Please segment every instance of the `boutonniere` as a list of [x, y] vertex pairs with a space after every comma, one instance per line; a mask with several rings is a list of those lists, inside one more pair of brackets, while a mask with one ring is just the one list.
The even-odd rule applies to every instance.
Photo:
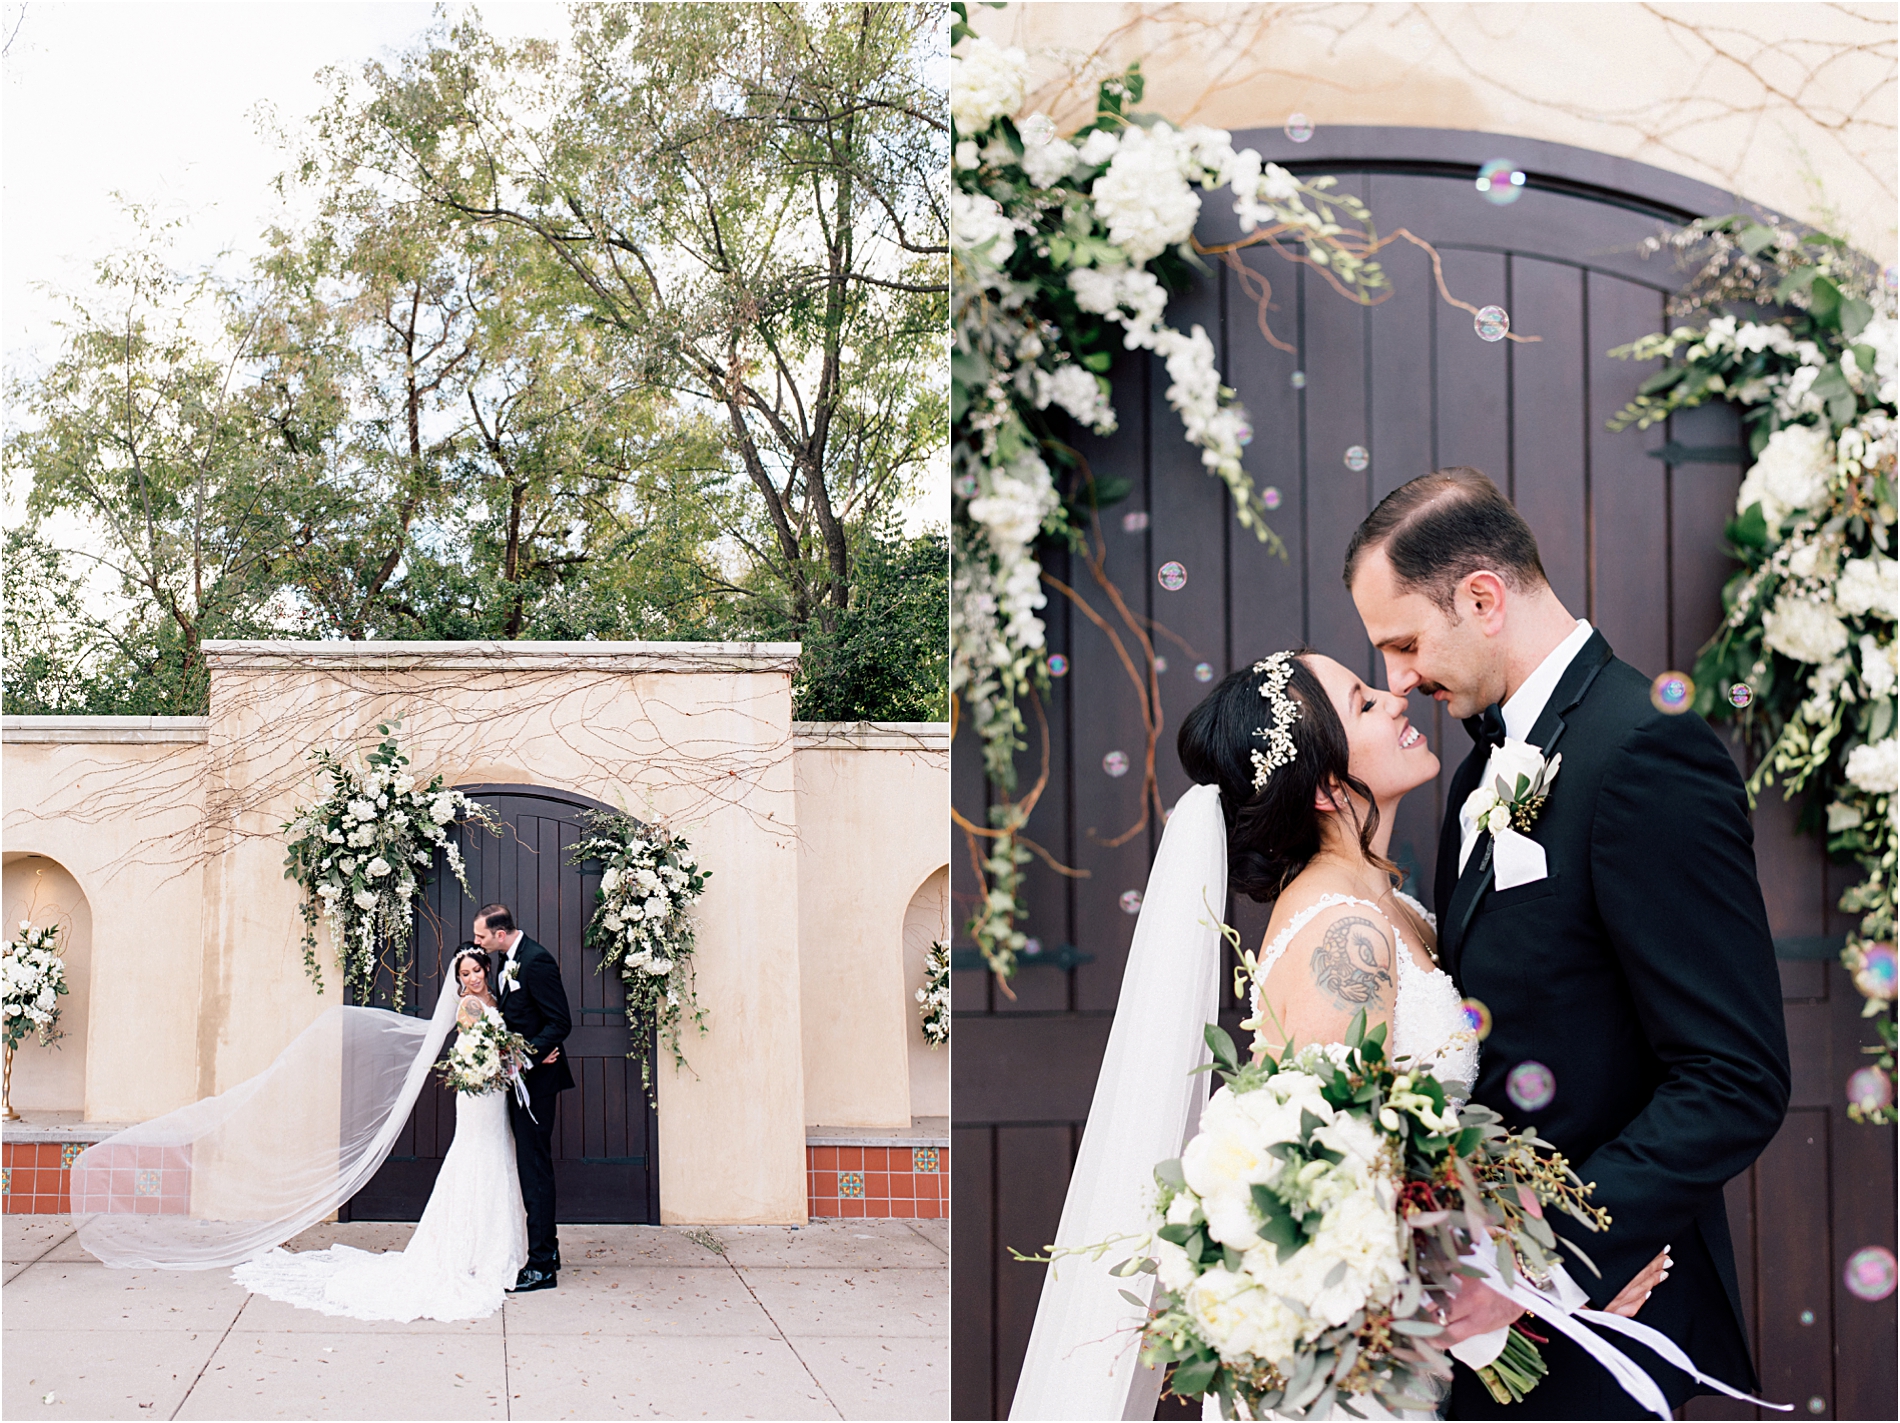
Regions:
[[512, 959], [505, 961], [500, 977], [504, 989], [511, 989], [517, 986], [518, 970], [518, 962]]
[[1546, 761], [1538, 747], [1508, 737], [1503, 746], [1494, 749], [1485, 772], [1492, 783], [1471, 792], [1463, 808], [1473, 823], [1497, 836], [1507, 829], [1528, 833], [1541, 813], [1562, 760], [1560, 753]]

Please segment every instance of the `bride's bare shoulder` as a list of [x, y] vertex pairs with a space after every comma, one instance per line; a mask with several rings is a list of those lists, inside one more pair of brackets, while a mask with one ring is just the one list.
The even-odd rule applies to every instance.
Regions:
[[484, 1000], [475, 995], [468, 995], [463, 997], [458, 1005], [457, 1016], [458, 1024], [465, 1028], [480, 1019], [486, 1006]]

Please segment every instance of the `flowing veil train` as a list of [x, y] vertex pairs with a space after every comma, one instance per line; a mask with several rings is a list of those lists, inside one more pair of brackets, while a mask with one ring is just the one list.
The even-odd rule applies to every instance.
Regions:
[[81, 1246], [110, 1266], [205, 1270], [233, 1266], [269, 1251], [331, 1214], [374, 1176], [394, 1144], [454, 1023], [459, 994], [450, 974], [431, 1017], [425, 1020], [372, 1007], [330, 1007], [297, 1036], [264, 1071], [224, 1092], [127, 1129], [82, 1151], [71, 1169], [70, 1206]]
[[[1182, 796], [1168, 819], [1140, 910], [1109, 1040], [1054, 1245], [1063, 1249], [1146, 1232], [1156, 1163], [1178, 1156], [1196, 1128], [1208, 1094], [1208, 1077], [1192, 1070], [1210, 1061], [1202, 1029], [1216, 1018], [1221, 939], [1219, 928], [1227, 897], [1227, 834], [1216, 786], [1195, 785]], [[1118, 1281], [1107, 1272], [1120, 1256], [1112, 1253], [1099, 1260], [1062, 1258], [1048, 1270], [1010, 1415], [1012, 1419], [1112, 1419], [1153, 1417], [1162, 1371], [1139, 1366], [1136, 1336], [1156, 1284], [1153, 1274]], [[1120, 1296], [1124, 1287], [1145, 1300], [1140, 1311]]]

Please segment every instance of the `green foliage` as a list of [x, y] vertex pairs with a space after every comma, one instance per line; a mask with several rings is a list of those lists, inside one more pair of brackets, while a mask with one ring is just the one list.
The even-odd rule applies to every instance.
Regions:
[[948, 539], [936, 534], [907, 539], [871, 531], [862, 536], [853, 577], [851, 606], [838, 616], [833, 630], [808, 625], [795, 691], [795, 717], [807, 720], [874, 720], [933, 722], [947, 720], [948, 598]]

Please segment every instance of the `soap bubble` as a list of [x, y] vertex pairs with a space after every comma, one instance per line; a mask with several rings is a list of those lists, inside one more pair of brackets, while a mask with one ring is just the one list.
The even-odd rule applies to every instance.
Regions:
[[1112, 777], [1118, 778], [1126, 774], [1129, 768], [1129, 759], [1125, 753], [1119, 750], [1112, 750], [1104, 756], [1102, 764], [1105, 772]]
[[1206, 683], [1212, 680], [1215, 674], [1215, 670], [1211, 664], [1206, 662], [1200, 662], [1195, 667], [1193, 673], [1196, 682]]
[[1811, 1396], [1807, 1402], [1807, 1408], [1810, 1413], [1818, 1416], [1826, 1412], [1826, 1402], [1821, 1396]]
[[1050, 677], [1059, 678], [1066, 676], [1069, 670], [1069, 662], [1065, 655], [1059, 654], [1054, 654], [1048, 657], [1047, 663]]
[[1693, 681], [1687, 674], [1677, 671], [1665, 671], [1653, 681], [1650, 694], [1650, 700], [1657, 710], [1669, 715], [1678, 715], [1689, 710], [1693, 702], [1695, 690]]
[[1166, 656], [1157, 654], [1154, 659], [1154, 669], [1157, 674], [1165, 673], [1168, 669], [1169, 664]]
[[1143, 901], [1142, 891], [1134, 889], [1123, 891], [1119, 898], [1119, 906], [1124, 913], [1133, 916], [1139, 914]]
[[1739, 682], [1731, 685], [1728, 689], [1727, 696], [1731, 705], [1737, 709], [1744, 709], [1751, 705], [1754, 698], [1753, 689], [1747, 683]]
[[1479, 310], [1474, 318], [1474, 330], [1482, 340], [1491, 343], [1503, 340], [1510, 328], [1509, 316], [1503, 308], [1495, 305], [1487, 305]]
[[1249, 422], [1243, 421], [1237, 426], [1236, 435], [1237, 443], [1244, 448], [1253, 442], [1255, 435], [1254, 429]]
[[1042, 951], [1042, 945], [1039, 939], [1035, 937], [1028, 937], [1025, 942], [1022, 952], [1025, 957], [1037, 957]]
[[1492, 1028], [1492, 1015], [1486, 1004], [1475, 998], [1467, 998], [1461, 1001], [1460, 1010], [1462, 1019], [1465, 1027], [1472, 1031], [1481, 1042], [1487, 1038]]
[[1555, 1087], [1554, 1074], [1542, 1063], [1528, 1059], [1513, 1068], [1507, 1079], [1507, 1095], [1512, 1103], [1522, 1111], [1535, 1112], [1547, 1107], [1554, 1098]]
[[1355, 472], [1360, 472], [1366, 469], [1369, 463], [1369, 453], [1364, 446], [1354, 445], [1345, 450], [1344, 461], [1346, 467]]
[[1813, 1311], [1804, 1309], [1800, 1313], [1798, 1317], [1800, 1324], [1805, 1327], [1812, 1326], [1815, 1322], [1816, 1317]]
[[1858, 1107], [1864, 1112], [1874, 1112], [1892, 1106], [1894, 1099], [1894, 1085], [1888, 1074], [1878, 1066], [1868, 1066], [1859, 1069], [1850, 1075], [1847, 1081], [1846, 1092], [1849, 1103]]
[[1876, 942], [1862, 946], [1859, 952], [1861, 966], [1854, 975], [1857, 988], [1867, 997], [1885, 1001], [1894, 999], [1896, 991], [1896, 961], [1894, 944], [1888, 942]]
[[1289, 116], [1284, 127], [1285, 135], [1294, 143], [1304, 143], [1310, 139], [1314, 131], [1314, 126], [1306, 115], [1297, 112]]
[[969, 472], [957, 477], [953, 484], [954, 491], [957, 496], [967, 500], [975, 498], [979, 491], [979, 483], [977, 477]]
[[1302, 370], [1294, 370], [1290, 376], [1290, 386], [1295, 389], [1304, 389], [1307, 383], [1306, 373]]
[[1885, 1299], [1894, 1292], [1896, 1283], [1896, 1261], [1893, 1252], [1878, 1246], [1867, 1246], [1857, 1251], [1849, 1258], [1843, 1273], [1843, 1279], [1848, 1291], [1863, 1301], [1876, 1302]]
[[1262, 503], [1267, 510], [1274, 510], [1280, 507], [1283, 497], [1280, 490], [1273, 486], [1268, 486], [1262, 492]]
[[1122, 515], [1122, 530], [1127, 533], [1139, 533], [1148, 528], [1150, 521], [1150, 514], [1145, 511], [1132, 511]]
[[1179, 591], [1187, 583], [1187, 573], [1184, 566], [1177, 561], [1170, 561], [1162, 564], [1157, 573], [1157, 580], [1161, 587], [1169, 591]]
[[1476, 189], [1490, 203], [1500, 206], [1513, 204], [1522, 193], [1526, 175], [1509, 160], [1495, 159], [1482, 164], [1476, 179]]
[[1886, 289], [1890, 292], [1900, 291], [1900, 266], [1890, 264], [1884, 268], [1883, 281]]

